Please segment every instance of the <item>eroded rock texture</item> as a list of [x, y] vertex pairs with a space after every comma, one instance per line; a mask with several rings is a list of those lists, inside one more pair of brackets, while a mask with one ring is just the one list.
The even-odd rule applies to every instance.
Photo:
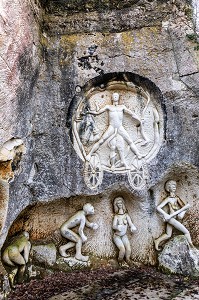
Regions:
[[[29, 230], [31, 239], [47, 239], [46, 233], [52, 234], [60, 226], [62, 221], [74, 213], [74, 208], [78, 210], [87, 199], [96, 203], [96, 216], [101, 222], [100, 238], [104, 240], [105, 246], [102, 250], [96, 246], [99, 241], [96, 236], [89, 236], [91, 242], [84, 247], [87, 252], [97, 249], [99, 256], [112, 256], [116, 252], [111, 238], [111, 229], [106, 231], [103, 226], [110, 226], [112, 218], [112, 199], [119, 194], [124, 197], [131, 216], [139, 232], [131, 240], [134, 260], [144, 263], [156, 264], [157, 258], [153, 242], [164, 230], [165, 225], [156, 212], [156, 206], [165, 197], [164, 184], [168, 179], [173, 178], [178, 182], [178, 195], [193, 205], [184, 221], [189, 229], [195, 245], [199, 245], [198, 228], [198, 202], [199, 196], [198, 183], [199, 179], [198, 170], [199, 162], [198, 158], [199, 110], [198, 100], [199, 66], [198, 44], [195, 38], [191, 18], [192, 11], [188, 1], [86, 1], [86, 5], [81, 1], [42, 1], [37, 3], [33, 1], [12, 1], [4, 0], [2, 4], [1, 17], [0, 73], [1, 79], [1, 118], [0, 139], [2, 150], [6, 143], [20, 139], [22, 144], [13, 144], [12, 155], [1, 161], [0, 172], [3, 183], [1, 189], [2, 207], [0, 213], [5, 212], [2, 224], [2, 245], [14, 220], [19, 217], [12, 227], [10, 235], [22, 229]], [[97, 189], [91, 190], [86, 186], [83, 176], [84, 163], [73, 148], [71, 137], [71, 130], [76, 108], [85, 93], [94, 86], [103, 86], [112, 80], [127, 82], [130, 77], [136, 85], [146, 88], [152, 96], [156, 95], [162, 115], [162, 138], [160, 150], [148, 165], [148, 177], [147, 184], [141, 191], [134, 191], [127, 179], [127, 175], [104, 172], [103, 182]], [[6, 185], [7, 192], [3, 193]], [[110, 236], [106, 237], [104, 232]]]

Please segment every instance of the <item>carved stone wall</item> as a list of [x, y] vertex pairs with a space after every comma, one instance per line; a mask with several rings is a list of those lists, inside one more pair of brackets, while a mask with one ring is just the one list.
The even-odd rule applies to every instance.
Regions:
[[[2, 57], [3, 71], [3, 80], [1, 104], [2, 123], [1, 146], [3, 151], [8, 140], [23, 141], [20, 145], [14, 143], [10, 150], [13, 156], [1, 162], [1, 175], [7, 187], [1, 211], [8, 210], [2, 225], [1, 246], [5, 240], [9, 230], [9, 237], [22, 229], [29, 231], [32, 240], [50, 239], [63, 222], [81, 208], [84, 203], [89, 202], [95, 207], [96, 215], [89, 217], [100, 224], [98, 231], [88, 231], [88, 240], [83, 251], [102, 257], [115, 257], [116, 249], [111, 237], [112, 232], [111, 225], [113, 214], [112, 201], [117, 194], [123, 197], [129, 213], [138, 230], [133, 236], [128, 233], [132, 249], [132, 258], [137, 261], [154, 265], [157, 259], [153, 241], [164, 231], [165, 225], [155, 208], [165, 197], [164, 183], [171, 177], [178, 182], [177, 194], [192, 205], [182, 223], [190, 230], [194, 245], [198, 246], [198, 201], [199, 197], [198, 182], [198, 138], [199, 131], [198, 78], [199, 59], [196, 41], [188, 38], [193, 33], [190, 18], [190, 8], [187, 1], [145, 1], [125, 1], [127, 7], [117, 0], [118, 7], [113, 5], [116, 1], [105, 1], [101, 7], [96, 7], [93, 1], [88, 2], [89, 7], [83, 7], [81, 0], [77, 12], [73, 6], [73, 1], [62, 1], [21, 2], [5, 1], [4, 14], [1, 19], [5, 44], [0, 47], [0, 53], [8, 53], [7, 57]], [[103, 177], [98, 185], [93, 186], [88, 161], [93, 162], [87, 156], [114, 120], [109, 114], [113, 91], [120, 95], [119, 104], [123, 112], [122, 125], [135, 145], [134, 151], [130, 148], [130, 144], [118, 130], [95, 151], [103, 168]], [[106, 105], [110, 105], [106, 112], [98, 116], [94, 116], [89, 112], [102, 110]], [[16, 6], [19, 10], [13, 25], [7, 16], [14, 14]], [[138, 117], [139, 122], [126, 114], [123, 105]], [[85, 134], [86, 121], [93, 128], [89, 137]], [[137, 188], [137, 173], [145, 181]], [[121, 153], [124, 153], [126, 165], [120, 165]], [[11, 176], [2, 175], [5, 168]], [[117, 157], [111, 164], [111, 155]], [[9, 184], [9, 202], [7, 197]], [[9, 39], [5, 33], [9, 31]]]

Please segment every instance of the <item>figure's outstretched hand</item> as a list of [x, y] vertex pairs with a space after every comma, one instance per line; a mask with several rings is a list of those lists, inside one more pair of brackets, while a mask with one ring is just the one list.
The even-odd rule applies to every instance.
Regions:
[[92, 228], [93, 230], [97, 230], [99, 227], [100, 226], [96, 223], [92, 223]]
[[82, 241], [83, 243], [87, 241], [87, 238], [84, 234], [82, 237]]
[[131, 233], [135, 232], [137, 229], [134, 225], [131, 225], [130, 232], [131, 230]]

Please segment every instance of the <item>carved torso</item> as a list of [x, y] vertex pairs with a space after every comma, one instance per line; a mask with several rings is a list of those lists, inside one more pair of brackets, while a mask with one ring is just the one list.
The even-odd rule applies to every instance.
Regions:
[[110, 105], [108, 106], [109, 112], [109, 126], [113, 126], [115, 128], [120, 128], [122, 126], [123, 118], [123, 114], [124, 106], [122, 105]]
[[113, 218], [116, 218], [116, 224], [119, 230], [115, 230], [115, 234], [119, 236], [122, 236], [126, 234], [127, 230], [128, 223], [127, 220], [127, 214], [121, 214], [123, 215], [118, 214]]

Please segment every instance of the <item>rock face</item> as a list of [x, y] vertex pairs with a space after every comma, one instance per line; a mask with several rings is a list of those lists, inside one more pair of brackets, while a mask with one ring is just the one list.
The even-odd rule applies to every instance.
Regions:
[[163, 251], [161, 253], [158, 258], [159, 263], [159, 267], [164, 271], [168, 273], [173, 273], [182, 275], [187, 276], [198, 276], [199, 274], [199, 251], [195, 248], [190, 248], [189, 244], [187, 242], [186, 238], [183, 236], [176, 236], [173, 240], [169, 241], [164, 247]]
[[[0, 129], [0, 200], [1, 231], [0, 246], [8, 238], [22, 230], [28, 231], [32, 242], [42, 240], [47, 243], [54, 238], [53, 233], [86, 203], [91, 203], [95, 209], [95, 215], [89, 217], [90, 222], [99, 223], [99, 228], [96, 232], [85, 230], [87, 240], [83, 246], [83, 253], [87, 255], [91, 253], [102, 259], [111, 259], [117, 256], [117, 249], [113, 242], [112, 220], [113, 216], [113, 199], [119, 195], [123, 198], [130, 217], [137, 230], [135, 234], [127, 233], [132, 249], [131, 257], [134, 261], [153, 265], [158, 264], [154, 241], [165, 229], [165, 224], [156, 211], [156, 207], [167, 196], [163, 186], [168, 179], [175, 179], [178, 184], [176, 194], [190, 204], [190, 208], [186, 213], [183, 224], [189, 231], [195, 246], [199, 246], [199, 223], [198, 219], [199, 205], [199, 158], [198, 145], [199, 125], [198, 85], [199, 79], [199, 55], [197, 37], [192, 24], [190, 4], [186, 0], [172, 1], [85, 1], [59, 1], [33, 1], [5, 0], [2, 5], [1, 13], [0, 76], [1, 82], [0, 111], [2, 123]], [[120, 97], [116, 113], [113, 110], [111, 99], [113, 92], [119, 93]], [[56, 248], [67, 242], [60, 237], [56, 237]]]
[[56, 256], [57, 256], [56, 252], [56, 248], [54, 244], [52, 242], [51, 244], [41, 245], [36, 245], [32, 246], [32, 256], [33, 262], [37, 265], [39, 265], [47, 267], [51, 267], [55, 264], [56, 260]]

